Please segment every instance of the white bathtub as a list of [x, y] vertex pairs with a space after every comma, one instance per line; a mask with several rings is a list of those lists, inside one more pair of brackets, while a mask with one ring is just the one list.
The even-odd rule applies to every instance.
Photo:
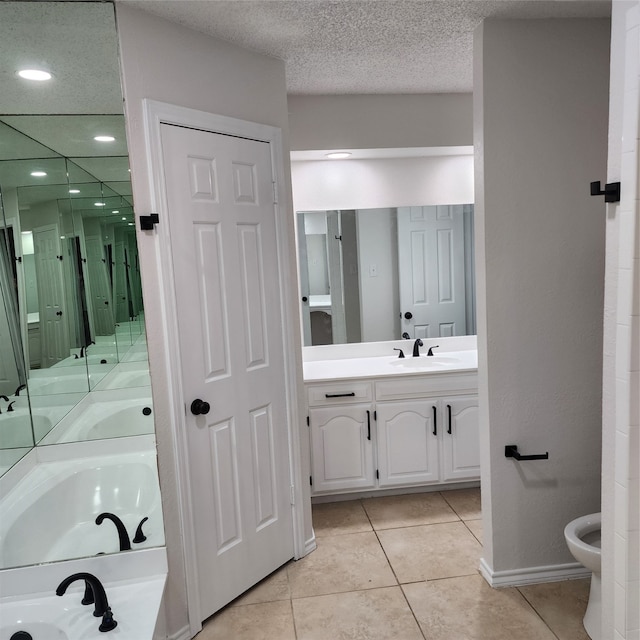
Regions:
[[119, 552], [119, 543], [116, 529], [111, 521], [105, 521], [99, 526], [95, 524], [96, 516], [105, 511], [116, 515], [122, 520], [132, 540], [142, 518], [149, 517], [142, 529], [148, 540], [138, 544], [132, 544], [132, 550], [164, 545], [164, 538], [155, 449], [134, 452], [38, 463], [6, 493], [0, 502], [0, 568], [18, 567], [33, 564]]
[[52, 429], [50, 433], [42, 440], [41, 444], [52, 444], [150, 434], [154, 433], [154, 418], [150, 388], [146, 387], [100, 391], [93, 391], [89, 394]]

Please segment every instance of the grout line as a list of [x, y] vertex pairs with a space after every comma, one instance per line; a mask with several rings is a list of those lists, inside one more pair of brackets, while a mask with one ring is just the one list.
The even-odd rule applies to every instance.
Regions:
[[483, 543], [475, 534], [467, 524], [467, 521], [462, 520], [463, 523], [467, 529], [471, 534], [478, 542], [481, 546], [483, 549]]
[[516, 590], [537, 616], [544, 624], [548, 628], [551, 633], [557, 640], [561, 640], [557, 634], [554, 631], [532, 603], [526, 598], [525, 594], [521, 591], [519, 587], [514, 587]]
[[297, 640], [298, 638], [298, 634], [297, 629], [296, 620], [293, 608], [293, 598], [291, 597], [289, 599], [292, 619], [294, 631], [294, 638]]
[[382, 544], [378, 535], [378, 531], [374, 528], [368, 513], [362, 503], [362, 507], [373, 529], [381, 549], [399, 587], [402, 595], [417, 626], [419, 632], [422, 636], [424, 640], [428, 640], [427, 639], [412, 607], [408, 600], [401, 583], [391, 562]]

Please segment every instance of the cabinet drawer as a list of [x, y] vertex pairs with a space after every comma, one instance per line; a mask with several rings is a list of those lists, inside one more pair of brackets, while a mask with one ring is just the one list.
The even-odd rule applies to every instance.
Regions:
[[448, 394], [455, 393], [477, 393], [477, 373], [458, 373], [404, 377], [393, 380], [382, 381], [375, 383], [375, 392], [376, 400], [384, 400], [405, 399], [436, 396], [440, 396], [444, 393]]
[[361, 402], [370, 402], [373, 397], [372, 384], [367, 382], [354, 382], [328, 383], [309, 386], [307, 390], [309, 406], [335, 405], [348, 403]]

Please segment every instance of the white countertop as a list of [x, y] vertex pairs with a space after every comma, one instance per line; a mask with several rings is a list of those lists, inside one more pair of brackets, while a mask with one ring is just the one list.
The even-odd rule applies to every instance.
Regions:
[[463, 351], [449, 351], [431, 356], [424, 355], [414, 358], [410, 352], [402, 359], [397, 356], [376, 356], [323, 360], [304, 361], [303, 366], [304, 382], [317, 382], [341, 379], [364, 378], [391, 377], [402, 375], [428, 375], [448, 373], [477, 372], [477, 350], [465, 350]]

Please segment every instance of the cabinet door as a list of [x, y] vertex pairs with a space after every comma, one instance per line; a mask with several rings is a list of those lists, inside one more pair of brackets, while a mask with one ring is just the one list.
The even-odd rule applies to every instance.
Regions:
[[478, 403], [477, 396], [469, 397], [446, 398], [442, 400], [443, 426], [443, 481], [480, 478], [479, 428], [478, 421]]
[[397, 403], [378, 403], [377, 408], [377, 434], [379, 487], [430, 483], [439, 481], [438, 448], [438, 431], [442, 428], [439, 422], [439, 402], [422, 400]]
[[312, 481], [312, 493], [330, 491], [369, 488], [375, 486], [372, 443], [373, 433], [373, 411], [370, 405], [345, 406], [316, 408], [310, 410]]

